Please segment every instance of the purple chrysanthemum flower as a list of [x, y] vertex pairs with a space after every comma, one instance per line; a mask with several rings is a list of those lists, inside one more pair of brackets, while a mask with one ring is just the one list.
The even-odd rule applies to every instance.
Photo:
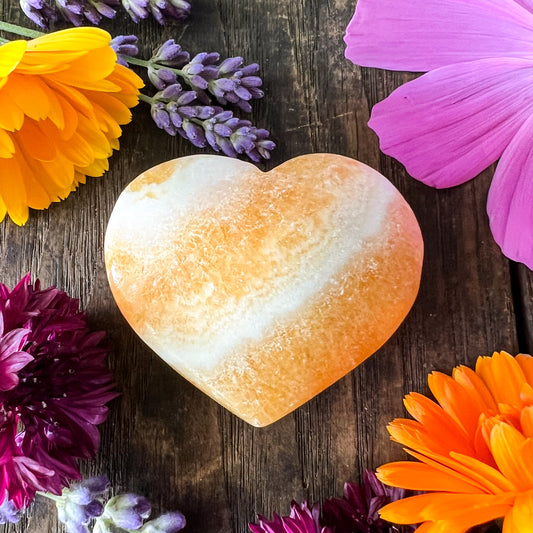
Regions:
[[372, 471], [368, 470], [364, 472], [362, 485], [346, 482], [344, 488], [344, 495], [342, 499], [337, 498], [326, 500], [323, 505], [323, 523], [334, 529], [335, 533], [411, 533], [417, 528], [414, 526], [394, 525], [381, 519], [378, 511], [387, 504], [405, 497], [405, 490], [387, 486], [381, 483]]
[[25, 507], [31, 502], [37, 490], [59, 494], [69, 480], [81, 478], [76, 459], [93, 457], [99, 446], [99, 432], [96, 426], [104, 421], [108, 411], [106, 403], [117, 395], [114, 391], [112, 376], [105, 363], [108, 350], [102, 344], [104, 332], [89, 332], [85, 315], [78, 310], [78, 301], [54, 287], [41, 289], [38, 279], [33, 286], [27, 274], [12, 291], [0, 283], [0, 493], [6, 493], [17, 508]]
[[294, 501], [292, 501], [290, 515], [282, 517], [276, 514], [272, 515], [274, 519], [270, 520], [258, 515], [259, 524], [249, 524], [250, 530], [254, 533], [334, 533], [334, 530], [327, 527], [322, 527], [319, 518], [320, 513], [319, 504], [314, 504], [310, 509], [308, 503], [304, 501], [300, 505]]

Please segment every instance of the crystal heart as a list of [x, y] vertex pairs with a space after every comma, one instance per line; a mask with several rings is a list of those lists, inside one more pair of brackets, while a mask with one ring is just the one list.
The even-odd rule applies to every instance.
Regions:
[[266, 173], [249, 163], [218, 156], [197, 155], [166, 162], [141, 174], [121, 193], [109, 221], [105, 244], [106, 266], [111, 289], [120, 310], [139, 336], [179, 373], [232, 412], [255, 426], [264, 426], [286, 415], [347, 373], [378, 349], [396, 330], [414, 302], [419, 286], [423, 253], [422, 237], [415, 216], [402, 196], [383, 175], [354, 160], [329, 153], [299, 156]]

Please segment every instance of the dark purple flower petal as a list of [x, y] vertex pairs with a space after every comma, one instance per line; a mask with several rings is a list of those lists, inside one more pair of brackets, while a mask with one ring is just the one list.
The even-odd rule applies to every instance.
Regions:
[[337, 498], [326, 500], [323, 505], [323, 523], [331, 527], [335, 526], [337, 531], [341, 532], [348, 531], [356, 533], [412, 533], [417, 526], [393, 525], [379, 518], [379, 510], [385, 505], [398, 499], [392, 488], [384, 485], [380, 482], [372, 471], [365, 471], [362, 485], [357, 485], [353, 483], [346, 483], [344, 487], [344, 495], [342, 499]]

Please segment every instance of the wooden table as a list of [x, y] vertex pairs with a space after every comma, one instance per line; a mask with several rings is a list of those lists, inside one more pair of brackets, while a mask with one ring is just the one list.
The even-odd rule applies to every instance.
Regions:
[[[389, 441], [385, 425], [395, 417], [405, 415], [401, 397], [410, 391], [427, 392], [426, 375], [434, 369], [449, 373], [456, 364], [474, 364], [477, 355], [503, 349], [514, 353], [533, 350], [532, 272], [505, 259], [490, 235], [485, 206], [493, 168], [471, 182], [451, 190], [436, 191], [413, 180], [399, 163], [380, 153], [376, 136], [366, 125], [372, 106], [414, 75], [358, 68], [344, 58], [343, 32], [354, 11], [355, 0], [192, 0], [194, 12], [186, 24], [161, 27], [151, 20], [134, 25], [124, 13], [103, 26], [114, 34], [138, 34], [142, 57], [148, 58], [153, 47], [171, 37], [192, 53], [217, 50], [224, 56], [243, 55], [247, 62], [260, 62], [266, 97], [256, 103], [252, 118], [256, 125], [269, 129], [278, 146], [269, 163], [260, 166], [267, 170], [292, 157], [309, 152], [332, 152], [354, 157], [381, 171], [404, 194], [419, 220], [425, 241], [425, 260], [419, 297], [403, 325], [378, 353], [319, 396], [272, 426], [258, 430], [239, 420], [180, 377], [143, 344], [120, 315], [109, 290], [103, 260], [103, 241], [108, 217], [121, 190], [140, 172], [167, 159], [202, 152], [179, 138], [172, 138], [154, 126], [144, 102], [134, 110], [134, 122], [124, 128], [120, 151], [110, 159], [110, 170], [103, 178], [91, 179], [69, 198], [42, 212], [32, 212], [28, 224], [19, 228], [7, 219], [0, 226], [0, 281], [12, 287], [26, 271], [80, 299], [93, 327], [106, 330], [114, 348], [109, 360], [122, 395], [114, 401], [108, 421], [102, 427], [102, 446], [96, 460], [83, 464], [84, 474], [108, 474], [115, 489], [143, 493], [153, 502], [155, 513], [179, 509], [188, 517], [187, 533], [244, 533], [257, 514], [288, 513], [290, 499], [314, 501], [341, 495], [345, 480], [358, 480], [362, 471], [392, 459], [405, 457], [400, 447]], [[17, 526], [3, 526], [2, 531], [36, 533], [61, 531], [52, 506], [40, 498]], [[0, 0], [0, 19], [28, 25], [15, 0]]]

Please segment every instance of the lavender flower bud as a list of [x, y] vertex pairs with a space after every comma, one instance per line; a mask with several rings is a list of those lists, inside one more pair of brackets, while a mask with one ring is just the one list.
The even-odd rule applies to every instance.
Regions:
[[158, 102], [151, 105], [151, 114], [152, 118], [156, 124], [159, 128], [164, 130], [171, 135], [175, 135], [176, 132], [172, 125], [171, 119], [169, 114], [164, 103], [162, 102]]
[[266, 129], [255, 129], [254, 134], [256, 137], [255, 143], [255, 147], [251, 150], [246, 152], [246, 155], [255, 162], [259, 162], [261, 158], [266, 159], [270, 159], [271, 156], [270, 153], [276, 146], [274, 142], [268, 139], [269, 133]]
[[72, 487], [63, 489], [62, 495], [56, 502], [59, 520], [66, 525], [67, 533], [85, 533], [89, 531], [86, 526], [92, 518], [102, 515], [104, 507], [100, 500], [109, 485], [108, 479], [104, 476], [89, 478], [78, 484], [72, 485]]
[[11, 523], [16, 523], [20, 520], [20, 516], [19, 512], [12, 501], [9, 499], [7, 491], [5, 497], [0, 507], [0, 524]]
[[205, 133], [202, 128], [198, 125], [191, 122], [187, 120], [183, 124], [183, 130], [187, 139], [195, 146], [201, 148], [205, 147], [206, 143]]
[[138, 49], [137, 44], [138, 38], [134, 35], [119, 35], [112, 39], [109, 43], [111, 47], [117, 55], [117, 63], [127, 67], [128, 66], [127, 57], [135, 57], [138, 53]]
[[99, 1], [90, 0], [95, 9], [103, 16], [110, 19], [116, 15], [116, 11], [112, 6], [118, 6], [119, 4], [118, 0], [113, 0], [113, 3], [109, 2]]
[[155, 519], [148, 522], [141, 528], [140, 533], [176, 533], [185, 527], [186, 523], [184, 515], [179, 512], [170, 513], [164, 514]]
[[176, 74], [172, 71], [163, 67], [162, 69], [154, 68], [151, 64], [148, 68], [148, 76], [151, 82], [158, 90], [162, 90], [169, 85], [177, 83], [177, 78]]
[[154, 51], [152, 56], [149, 62], [157, 63], [167, 66], [169, 66], [180, 68], [190, 61], [190, 56], [188, 52], [182, 50], [180, 45], [175, 43], [174, 39], [170, 39], [165, 42]]
[[58, 15], [57, 10], [52, 8], [41, 0], [20, 0], [20, 5], [23, 11], [26, 15], [29, 18], [36, 24], [42, 28], [48, 28], [51, 24], [57, 20]]
[[203, 124], [206, 139], [210, 146], [217, 152], [221, 151], [231, 157], [237, 157], [238, 154], [245, 154], [256, 162], [260, 161], [261, 157], [268, 159], [270, 156], [269, 150], [272, 150], [275, 146], [273, 142], [267, 139], [269, 134], [267, 130], [254, 128], [249, 121], [239, 119], [233, 116], [231, 111], [226, 110], [218, 113], [210, 119], [204, 121]]
[[137, 530], [142, 526], [144, 519], [150, 515], [151, 509], [151, 505], [145, 497], [127, 493], [116, 496], [110, 499], [107, 503], [104, 510], [104, 517], [120, 528]]
[[219, 73], [224, 76], [225, 75], [231, 75], [235, 73], [243, 63], [243, 57], [233, 57], [225, 59], [220, 65], [219, 68]]
[[149, 0], [122, 0], [122, 4], [126, 11], [129, 15], [132, 20], [137, 23], [141, 20], [147, 18], [149, 14], [147, 7], [148, 7]]
[[168, 19], [171, 19], [181, 21], [185, 19], [189, 16], [191, 7], [188, 1], [184, 0], [149, 0], [149, 7], [150, 11], [156, 20], [163, 26]]

